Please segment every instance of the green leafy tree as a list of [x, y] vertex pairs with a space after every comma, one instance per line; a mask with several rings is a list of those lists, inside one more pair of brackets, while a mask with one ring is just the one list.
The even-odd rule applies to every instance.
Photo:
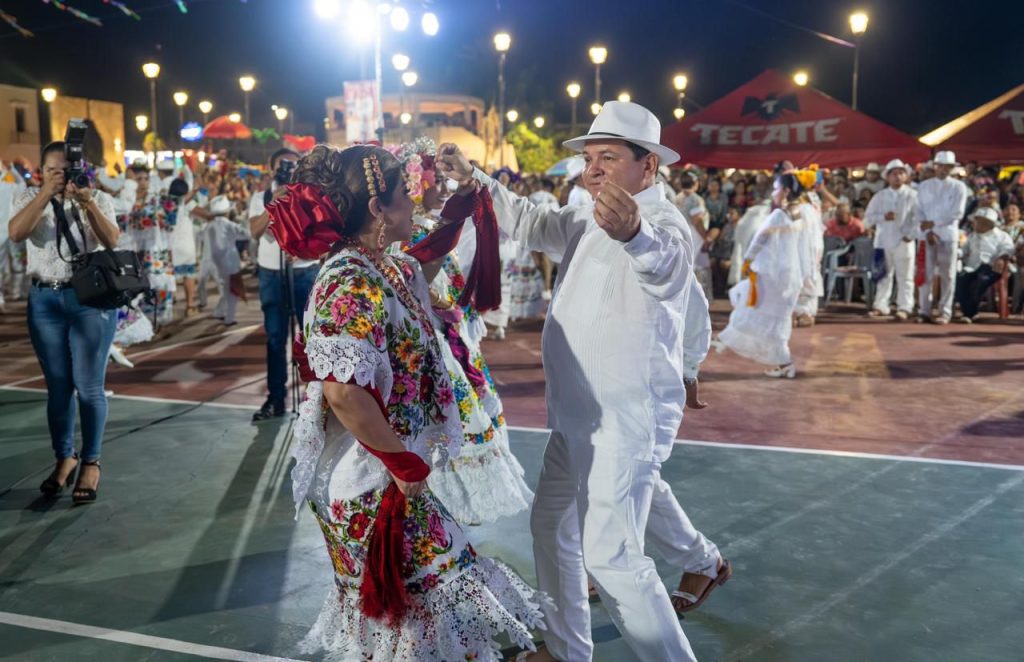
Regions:
[[528, 128], [525, 123], [520, 123], [510, 130], [506, 136], [507, 141], [514, 146], [520, 171], [532, 173], [542, 173], [559, 159], [553, 140], [542, 137]]

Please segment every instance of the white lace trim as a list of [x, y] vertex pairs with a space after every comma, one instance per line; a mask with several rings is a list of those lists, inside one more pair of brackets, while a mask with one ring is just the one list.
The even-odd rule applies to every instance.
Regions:
[[544, 628], [540, 605], [550, 601], [545, 595], [531, 588], [504, 564], [479, 556], [470, 568], [425, 594], [410, 596], [412, 607], [401, 627], [392, 629], [380, 622], [366, 618], [358, 609], [358, 589], [354, 587], [331, 591], [315, 624], [299, 645], [301, 652], [308, 654], [325, 651], [325, 660], [387, 660], [415, 662], [450, 662], [458, 660], [500, 660], [500, 647], [494, 638], [505, 632], [517, 647], [535, 650], [530, 630]]
[[477, 524], [491, 522], [501, 517], [513, 515], [529, 509], [534, 496], [524, 479], [524, 469], [508, 448], [508, 444], [498, 437], [505, 434], [505, 428], [500, 428], [492, 441], [481, 445], [467, 444], [462, 447], [459, 456], [431, 474], [428, 479], [430, 489], [458, 522], [462, 524]]

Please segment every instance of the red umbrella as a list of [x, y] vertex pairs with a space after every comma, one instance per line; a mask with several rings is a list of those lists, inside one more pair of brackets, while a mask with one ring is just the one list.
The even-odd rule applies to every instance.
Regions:
[[212, 139], [248, 139], [252, 137], [252, 133], [250, 129], [241, 122], [233, 122], [228, 115], [215, 118], [204, 127], [204, 137]]

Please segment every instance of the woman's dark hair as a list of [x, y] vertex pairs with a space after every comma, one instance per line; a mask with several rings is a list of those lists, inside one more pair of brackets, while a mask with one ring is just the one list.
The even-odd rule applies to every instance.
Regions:
[[52, 153], [58, 153], [64, 154], [65, 148], [65, 143], [62, 141], [52, 141], [43, 147], [41, 153], [41, 158], [40, 163], [45, 162], [47, 156]]
[[381, 148], [369, 145], [360, 145], [339, 149], [321, 144], [299, 160], [292, 179], [292, 183], [303, 183], [315, 186], [336, 206], [345, 220], [344, 235], [350, 237], [360, 233], [371, 216], [368, 207], [370, 199], [367, 176], [364, 167], [364, 159], [376, 155], [387, 188], [377, 196], [383, 205], [389, 205], [399, 187], [404, 185], [401, 163], [389, 152]]

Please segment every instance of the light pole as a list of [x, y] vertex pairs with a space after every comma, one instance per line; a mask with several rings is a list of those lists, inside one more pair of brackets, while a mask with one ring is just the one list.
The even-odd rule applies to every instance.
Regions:
[[544, 127], [546, 122], [544, 116], [536, 116], [533, 121], [535, 128], [540, 129]]
[[[683, 107], [683, 100], [685, 96], [685, 90], [688, 84], [688, 77], [684, 74], [680, 73], [673, 76], [673, 86], [677, 93], [677, 104], [674, 114], [677, 120], [682, 118], [685, 114]], [[676, 112], [677, 111], [683, 111], [682, 113]]]
[[250, 92], [254, 89], [256, 82], [255, 78], [250, 75], [245, 75], [239, 78], [239, 84], [244, 94], [244, 110], [245, 122], [248, 127], [251, 123], [250, 110]]
[[204, 129], [208, 122], [208, 116], [213, 109], [213, 105], [210, 101], [206, 100], [201, 100], [198, 105], [199, 109], [202, 113], [204, 122], [203, 121]]
[[593, 102], [590, 107], [592, 114], [596, 116], [600, 113], [602, 106], [599, 102]]
[[802, 87], [807, 85], [809, 81], [809, 74], [805, 71], [801, 70], [794, 73], [793, 80], [795, 84]]
[[136, 115], [135, 118], [135, 123], [137, 130], [143, 133], [147, 130], [149, 124], [147, 115]]
[[188, 101], [189, 96], [188, 96], [187, 92], [181, 91], [173, 93], [173, 99], [179, 110], [179, 130], [178, 132], [179, 138], [182, 148], [184, 147], [184, 139], [180, 137], [180, 131], [184, 124], [184, 108]]
[[519, 116], [518, 110], [511, 109], [506, 112], [505, 119], [507, 119], [510, 124], [514, 124], [518, 120]]
[[505, 130], [504, 126], [505, 104], [505, 98], [506, 86], [504, 72], [507, 53], [511, 44], [511, 38], [509, 34], [505, 32], [500, 32], [495, 34], [493, 39], [495, 47], [499, 54], [499, 74], [498, 78], [499, 92], [499, 134], [498, 138], [499, 158], [500, 167], [504, 167], [504, 140]]
[[151, 121], [147, 123], [151, 128], [152, 132], [158, 136], [158, 122], [156, 92], [156, 81], [161, 69], [160, 65], [154, 62], [148, 62], [141, 67], [144, 75], [150, 82], [150, 99]]
[[48, 144], [52, 139], [52, 130], [50, 126], [50, 120], [51, 116], [50, 105], [57, 98], [58, 94], [56, 89], [52, 87], [47, 87], [40, 90], [41, 97], [45, 103], [46, 108], [45, 117], [45, 121], [41, 123], [41, 135]]
[[852, 109], [857, 111], [858, 105], [858, 89], [859, 67], [859, 48], [862, 36], [866, 31], [868, 25], [869, 19], [868, 15], [863, 12], [855, 12], [849, 16], [849, 22], [851, 30], [854, 36], [855, 49], [852, 82]]
[[[418, 74], [414, 71], [405, 71], [401, 77], [404, 88], [410, 88], [416, 84], [418, 80]], [[404, 114], [404, 98], [405, 94], [403, 92], [402, 99], [402, 114]], [[412, 140], [412, 136], [410, 132], [410, 141]]]
[[621, 102], [627, 103], [631, 101], [631, 95], [627, 92], [623, 91], [618, 95], [617, 100]]
[[289, 117], [289, 112], [287, 108], [281, 107], [280, 106], [274, 109], [274, 114], [278, 121], [279, 133], [283, 138], [284, 132], [284, 121]]
[[681, 107], [674, 108], [673, 115], [676, 120], [682, 120], [685, 116], [685, 109]]
[[566, 91], [572, 100], [571, 105], [571, 133], [574, 137], [576, 135], [577, 113], [577, 100], [581, 92], [581, 87], [579, 83], [575, 82], [572, 82], [567, 85]]
[[599, 46], [589, 48], [589, 56], [595, 67], [595, 103], [601, 104], [601, 82], [600, 69], [602, 64], [606, 61], [608, 53], [606, 48]]

